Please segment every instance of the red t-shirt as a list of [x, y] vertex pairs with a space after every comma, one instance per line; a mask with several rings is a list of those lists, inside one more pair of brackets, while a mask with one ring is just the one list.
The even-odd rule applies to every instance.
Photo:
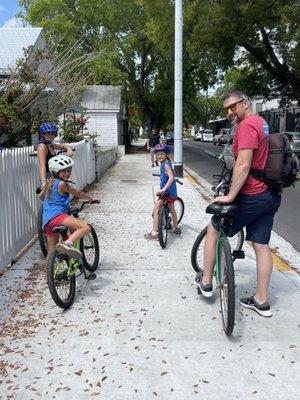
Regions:
[[[268, 125], [263, 118], [255, 114], [251, 114], [239, 123], [236, 130], [233, 141], [232, 148], [235, 157], [236, 159], [240, 149], [253, 149], [253, 156], [251, 164], [251, 168], [264, 169], [268, 155], [269, 133]], [[268, 187], [262, 180], [255, 179], [250, 173], [240, 192], [244, 194], [258, 194], [264, 192]]]

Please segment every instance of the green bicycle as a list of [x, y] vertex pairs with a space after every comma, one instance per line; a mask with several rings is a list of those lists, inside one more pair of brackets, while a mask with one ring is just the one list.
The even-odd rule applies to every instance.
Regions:
[[[91, 229], [90, 233], [73, 244], [76, 248], [80, 250], [83, 256], [81, 260], [78, 260], [65, 254], [63, 254], [54, 249], [49, 256], [47, 264], [47, 282], [51, 296], [56, 305], [64, 309], [68, 309], [74, 302], [76, 286], [76, 278], [83, 274], [86, 279], [90, 280], [96, 277], [94, 273], [98, 266], [100, 254], [98, 238], [94, 228], [90, 225]], [[56, 232], [65, 240], [69, 229], [63, 225], [59, 225], [52, 230]], [[76, 217], [83, 208], [85, 204], [91, 204], [88, 202], [83, 202], [79, 208], [71, 209], [70, 214]], [[96, 200], [91, 203], [99, 203], [99, 200]]]
[[225, 232], [225, 227], [229, 225], [238, 207], [236, 204], [229, 204], [211, 203], [206, 209], [206, 213], [213, 214], [218, 223], [220, 228], [216, 244], [216, 257], [214, 273], [215, 279], [220, 292], [220, 301], [223, 329], [227, 336], [231, 335], [234, 327], [235, 313], [235, 277], [233, 263], [236, 258], [244, 258], [244, 252], [240, 249], [232, 251], [229, 240]]
[[[206, 207], [206, 212], [213, 215], [220, 228], [216, 245], [216, 257], [214, 273], [215, 279], [220, 292], [220, 302], [223, 328], [226, 335], [230, 336], [234, 328], [235, 310], [235, 283], [233, 263], [236, 259], [244, 259], [244, 253], [242, 249], [244, 241], [244, 231], [240, 230], [234, 237], [226, 237], [225, 228], [229, 226], [238, 207], [236, 204], [228, 204], [212, 203]], [[191, 264], [196, 273], [203, 274], [204, 243], [207, 232], [207, 226], [198, 235], [193, 245], [191, 252]], [[221, 193], [228, 194], [231, 183], [231, 171], [226, 168], [223, 159], [219, 158], [223, 163], [223, 167], [221, 175], [215, 175], [218, 180], [217, 184], [213, 188], [216, 197]], [[198, 287], [198, 293], [201, 294], [200, 288]]]

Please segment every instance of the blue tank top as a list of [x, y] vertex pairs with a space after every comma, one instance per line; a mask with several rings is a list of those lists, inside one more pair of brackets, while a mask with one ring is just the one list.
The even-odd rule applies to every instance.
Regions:
[[70, 201], [70, 194], [66, 193], [65, 195], [61, 195], [58, 191], [58, 186], [61, 180], [56, 178], [53, 183], [50, 199], [47, 194], [44, 199], [43, 210], [43, 225], [45, 225], [54, 217], [63, 212], [68, 213], [69, 209]]
[[[167, 159], [160, 167], [160, 189], [162, 189], [165, 185], [169, 178], [167, 172], [166, 174], [165, 166], [167, 165], [171, 168], [173, 175], [174, 176], [175, 176], [171, 161]], [[177, 197], [177, 189], [175, 179], [172, 184], [167, 190], [167, 195], [171, 197]]]

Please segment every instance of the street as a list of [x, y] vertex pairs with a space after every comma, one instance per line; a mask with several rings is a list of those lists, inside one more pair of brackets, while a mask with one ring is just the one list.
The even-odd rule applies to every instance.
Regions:
[[[300, 237], [299, 233], [300, 219], [300, 214], [298, 210], [300, 195], [300, 182], [294, 187], [296, 188], [291, 187], [283, 190], [281, 206], [275, 217], [275, 220], [273, 230], [289, 242], [300, 252]], [[191, 141], [183, 141], [183, 163], [211, 184], [213, 181], [213, 174], [217, 174], [220, 173], [221, 163], [210, 155], [207, 153], [220, 154], [222, 151], [222, 147], [207, 143]]]

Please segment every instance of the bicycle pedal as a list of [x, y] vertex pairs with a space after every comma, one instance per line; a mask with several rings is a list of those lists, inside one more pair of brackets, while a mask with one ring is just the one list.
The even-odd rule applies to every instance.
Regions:
[[238, 259], [244, 259], [245, 257], [245, 252], [242, 250], [235, 250], [231, 252], [233, 253], [232, 254], [233, 258]]
[[84, 277], [88, 280], [93, 280], [97, 278], [95, 277], [97, 277], [95, 273], [90, 273]]

